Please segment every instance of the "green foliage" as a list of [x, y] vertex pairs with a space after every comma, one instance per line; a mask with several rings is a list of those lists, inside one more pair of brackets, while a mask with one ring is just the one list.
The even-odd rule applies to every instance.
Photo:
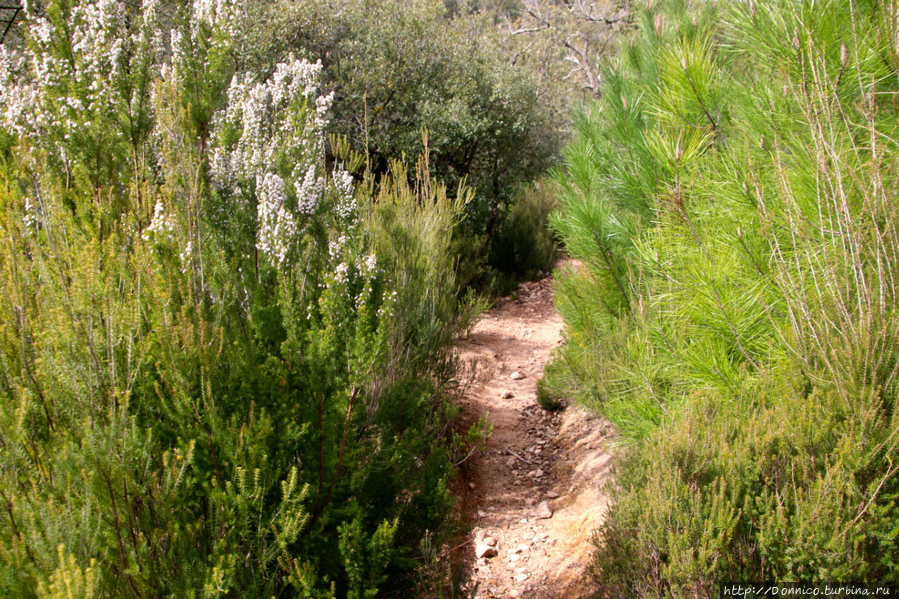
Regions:
[[566, 149], [566, 168], [558, 173], [563, 207], [552, 222], [575, 261], [560, 280], [556, 302], [566, 321], [566, 344], [557, 354], [548, 378], [560, 389], [575, 386], [574, 395], [606, 413], [629, 441], [629, 456], [621, 469], [617, 502], [598, 537], [597, 579], [608, 596], [711, 596], [720, 580], [860, 580], [895, 583], [899, 578], [895, 499], [899, 492], [896, 401], [899, 354], [896, 272], [899, 249], [895, 228], [896, 122], [896, 66], [891, 41], [893, 3], [786, 2], [715, 4], [674, 0], [656, 3], [637, 13], [638, 33], [605, 72], [604, 98], [578, 115], [574, 142]]
[[489, 263], [491, 267], [502, 273], [519, 278], [528, 279], [532, 278], [542, 271], [549, 272], [558, 257], [558, 246], [548, 227], [549, 214], [559, 206], [552, 184], [538, 184], [525, 190], [519, 195], [506, 218], [502, 222], [492, 240]]
[[[452, 554], [448, 555], [446, 551], [441, 552], [439, 547], [434, 542], [434, 536], [427, 530], [420, 543], [420, 549], [422, 564], [417, 570], [419, 580], [416, 588], [417, 596], [438, 599], [459, 599], [464, 596], [460, 588], [463, 582], [464, 573], [452, 563]], [[476, 592], [476, 585], [473, 592]]]
[[348, 599], [374, 599], [377, 595], [378, 587], [386, 581], [384, 570], [391, 558], [391, 547], [396, 529], [396, 525], [383, 521], [369, 539], [365, 533], [362, 525], [358, 518], [339, 526], [340, 538], [340, 550], [345, 562], [345, 567], [349, 580]]
[[440, 0], [418, 0], [397, 3], [391, 0], [317, 0], [310, 2], [273, 2], [253, 30], [254, 42], [249, 45], [245, 60], [269, 69], [271, 61], [291, 51], [323, 62], [327, 89], [336, 92], [330, 130], [347, 137], [353, 148], [367, 156], [369, 169], [376, 173], [386, 173], [394, 159], [422, 154], [421, 129], [429, 130], [429, 161], [432, 177], [445, 183], [452, 194], [463, 182], [476, 192], [467, 206], [457, 251], [462, 263], [462, 283], [479, 276], [493, 237], [502, 224], [520, 186], [532, 181], [555, 162], [559, 144], [559, 114], [537, 98], [535, 72], [509, 62], [503, 49], [504, 39], [489, 16], [471, 12], [449, 18]]
[[549, 380], [544, 377], [537, 381], [536, 388], [536, 400], [539, 406], [545, 410], [554, 411], [560, 409], [563, 405], [555, 391], [550, 387]]
[[[0, 595], [12, 597], [289, 596], [371, 598], [388, 589], [401, 593], [413, 585], [414, 551], [427, 530], [444, 530], [453, 505], [448, 486], [453, 474], [452, 391], [455, 363], [450, 344], [471, 318], [472, 309], [459, 303], [450, 242], [472, 193], [462, 186], [453, 198], [430, 179], [426, 153], [412, 177], [398, 161], [382, 177], [355, 184], [345, 171], [325, 168], [319, 122], [326, 118], [326, 99], [315, 97], [313, 77], [288, 96], [275, 98], [264, 72], [240, 71], [232, 59], [240, 25], [227, 14], [240, 4], [221, 2], [210, 17], [186, 6], [169, 25], [182, 35], [172, 55], [155, 56], [150, 42], [118, 60], [122, 83], [97, 100], [81, 65], [97, 65], [118, 40], [161, 34], [161, 26], [131, 4], [106, 3], [109, 47], [78, 41], [72, 2], [47, 2], [47, 14], [56, 21], [46, 39], [34, 36], [35, 54], [58, 71], [48, 79], [32, 64], [3, 74], [2, 90], [33, 89], [34, 107], [23, 106], [15, 127], [5, 120], [0, 181], [0, 455]], [[68, 123], [42, 120], [77, 99], [91, 110], [65, 112]], [[359, 161], [335, 138], [333, 155], [348, 168]], [[247, 89], [267, 101], [234, 104]], [[264, 157], [252, 137], [266, 126]], [[31, 14], [32, 31], [43, 31], [43, 17]], [[72, 66], [71, 47], [85, 51]], [[303, 192], [303, 174], [317, 191]]]

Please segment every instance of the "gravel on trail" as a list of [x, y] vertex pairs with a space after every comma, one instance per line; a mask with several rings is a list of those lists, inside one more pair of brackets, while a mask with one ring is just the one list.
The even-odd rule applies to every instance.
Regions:
[[578, 406], [568, 406], [558, 412], [547, 412], [536, 404], [536, 384], [553, 349], [562, 343], [563, 322], [553, 306], [551, 276], [520, 285], [517, 299], [506, 298], [480, 318], [468, 336], [456, 345], [467, 371], [462, 374], [470, 383], [461, 399], [461, 422], [471, 424], [485, 413], [493, 423], [493, 433], [484, 446], [461, 466], [463, 514], [470, 528], [461, 553], [467, 578], [463, 588], [469, 598], [582, 599], [591, 596], [592, 585], [588, 571], [595, 532], [607, 510], [616, 435], [610, 423]]

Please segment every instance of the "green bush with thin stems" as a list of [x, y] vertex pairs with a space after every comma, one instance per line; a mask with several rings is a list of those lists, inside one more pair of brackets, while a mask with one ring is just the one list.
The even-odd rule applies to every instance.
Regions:
[[[328, 99], [316, 95], [314, 79], [279, 88], [269, 72], [240, 71], [232, 59], [242, 34], [239, 3], [133, 4], [52, 0], [24, 15], [32, 35], [23, 54], [3, 55], [0, 89], [5, 99], [32, 98], [4, 114], [0, 153], [0, 594], [5, 597], [373, 597], [386, 590], [402, 593], [414, 587], [420, 540], [440, 544], [451, 522], [454, 465], [486, 431], [483, 427], [466, 436], [451, 433], [455, 360], [450, 343], [470, 320], [471, 310], [459, 303], [450, 241], [472, 193], [463, 186], [452, 196], [430, 179], [426, 153], [412, 176], [397, 162], [377, 181], [357, 170], [362, 162], [341, 139], [332, 139], [332, 153], [349, 172], [325, 167], [321, 126]], [[251, 147], [254, 128], [265, 128], [267, 157], [251, 153], [247, 162], [265, 162], [265, 173], [216, 167], [216, 161]], [[276, 200], [279, 252], [263, 242], [263, 208]], [[314, 175], [311, 207], [303, 206], [296, 166]], [[162, 32], [172, 37], [173, 53], [156, 45]], [[86, 74], [108, 67], [109, 78], [95, 83]], [[249, 88], [265, 101], [233, 100]]]

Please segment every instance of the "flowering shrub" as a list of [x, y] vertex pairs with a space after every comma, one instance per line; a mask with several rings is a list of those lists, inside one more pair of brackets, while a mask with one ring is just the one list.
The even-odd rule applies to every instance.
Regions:
[[380, 181], [377, 201], [353, 178], [360, 161], [339, 139], [332, 144], [336, 162], [325, 164], [325, 133], [332, 97], [320, 90], [321, 65], [285, 55], [268, 74], [239, 69], [232, 50], [243, 41], [248, 6], [236, 0], [198, 0], [184, 4], [51, 0], [43, 13], [27, 13], [28, 46], [14, 51], [0, 47], [0, 143], [0, 284], [6, 292], [0, 311], [0, 490], [6, 510], [0, 521], [0, 596], [170, 596], [372, 596], [387, 585], [401, 589], [413, 564], [410, 552], [427, 530], [440, 530], [452, 504], [446, 487], [453, 470], [446, 424], [454, 413], [446, 397], [454, 367], [449, 344], [462, 321], [448, 246], [464, 202], [448, 200], [444, 189], [425, 178], [413, 189], [400, 165]]

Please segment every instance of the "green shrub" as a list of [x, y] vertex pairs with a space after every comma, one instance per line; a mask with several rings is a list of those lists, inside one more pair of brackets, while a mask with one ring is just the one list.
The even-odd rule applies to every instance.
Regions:
[[538, 272], [550, 272], [559, 255], [558, 246], [548, 226], [549, 213], [558, 208], [558, 201], [552, 184], [548, 182], [530, 187], [519, 194], [507, 216], [503, 219], [491, 241], [489, 265], [501, 273], [519, 279], [533, 278]]
[[539, 82], [533, 69], [509, 60], [503, 48], [504, 40], [489, 14], [469, 11], [450, 18], [441, 0], [413, 0], [399, 3], [392, 0], [318, 0], [301, 2], [273, 1], [261, 8], [243, 58], [263, 71], [289, 52], [323, 62], [326, 89], [336, 92], [329, 131], [346, 136], [353, 148], [365, 155], [371, 171], [385, 174], [395, 158], [419, 156], [424, 150], [420, 133], [423, 127], [429, 129], [429, 165], [436, 180], [444, 181], [452, 195], [462, 181], [477, 192], [466, 207], [465, 244], [473, 247], [474, 256], [461, 253], [464, 268], [480, 271], [479, 264], [519, 187], [530, 182], [556, 162], [560, 141], [558, 113], [537, 98]]
[[578, 382], [577, 396], [605, 412], [629, 442], [616, 502], [597, 540], [596, 578], [607, 596], [713, 596], [719, 580], [856, 580], [895, 584], [899, 577], [895, 499], [899, 491], [896, 401], [899, 346], [897, 314], [899, 239], [895, 234], [896, 122], [897, 63], [889, 41], [895, 3], [787, 2], [713, 4], [672, 0], [651, 4], [637, 13], [637, 34], [604, 73], [604, 98], [579, 114], [560, 178], [562, 207], [552, 222], [576, 263], [559, 282], [556, 302], [566, 321], [565, 343], [555, 360], [567, 372], [548, 375], [560, 385]]
[[[51, 1], [25, 15], [30, 45], [0, 57], [0, 144], [0, 392], [0, 596], [184, 597], [229, 596], [375, 597], [379, 592], [402, 594], [414, 585], [416, 549], [428, 530], [445, 534], [451, 514], [454, 439], [447, 431], [455, 410], [450, 394], [456, 361], [450, 343], [471, 315], [459, 302], [450, 241], [471, 194], [463, 186], [453, 198], [430, 180], [426, 155], [411, 176], [397, 163], [378, 180], [353, 180], [360, 159], [335, 139], [336, 164], [326, 164], [324, 148], [329, 99], [321, 92], [319, 66], [289, 57], [268, 73], [236, 69], [233, 59], [244, 38], [249, 7], [240, 2], [146, 3]], [[159, 52], [161, 39], [172, 40], [171, 52]]]
[[544, 377], [538, 380], [536, 386], [536, 400], [538, 405], [545, 410], [552, 411], [559, 410], [563, 405], [559, 397], [555, 394], [553, 389], [551, 389], [547, 379]]

